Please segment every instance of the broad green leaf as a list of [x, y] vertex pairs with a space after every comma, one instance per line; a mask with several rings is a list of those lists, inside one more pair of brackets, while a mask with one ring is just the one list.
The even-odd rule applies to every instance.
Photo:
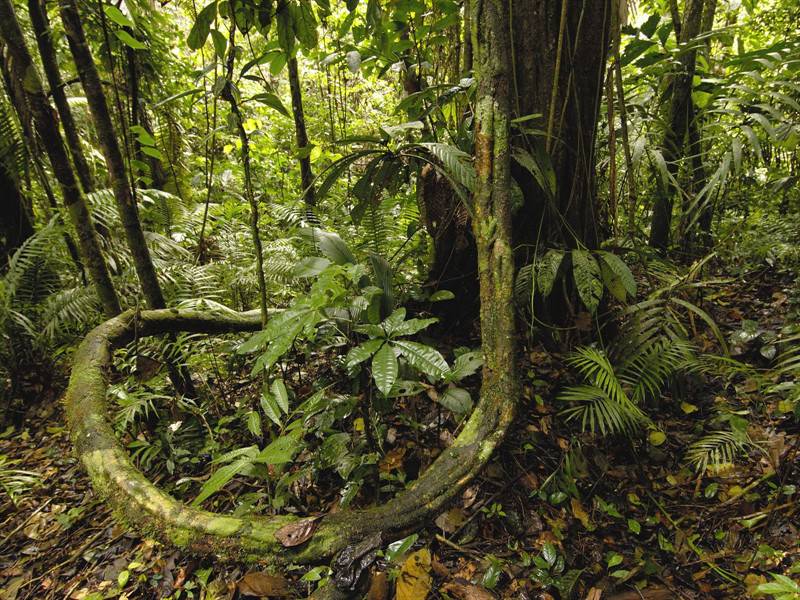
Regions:
[[282, 379], [275, 379], [271, 386], [271, 391], [279, 407], [284, 414], [288, 413], [289, 410], [288, 393], [284, 383]]
[[388, 343], [384, 343], [380, 350], [372, 357], [372, 373], [376, 386], [385, 397], [389, 394], [397, 378], [398, 372], [398, 362], [394, 350]]
[[473, 402], [470, 393], [466, 390], [462, 388], [454, 386], [449, 386], [444, 392], [438, 396], [437, 401], [449, 410], [459, 415], [463, 415], [469, 412], [473, 406]]
[[413, 335], [439, 321], [437, 318], [418, 319], [414, 318], [415, 319], [410, 319], [400, 324], [392, 331], [392, 335], [397, 336], [408, 336]]
[[260, 437], [262, 433], [261, 418], [258, 412], [254, 411], [249, 411], [246, 418], [246, 422], [248, 430], [252, 435], [256, 437]]
[[257, 457], [254, 462], [276, 465], [291, 462], [296, 454], [301, 450], [302, 443], [298, 438], [296, 433], [292, 432], [291, 434], [287, 434], [276, 439], [262, 450]]
[[116, 24], [122, 27], [128, 27], [132, 29], [135, 27], [135, 23], [117, 7], [111, 4], [104, 4], [103, 9], [107, 17]]
[[115, 33], [116, 37], [122, 41], [126, 45], [135, 50], [140, 50], [148, 48], [146, 45], [132, 36], [131, 34], [124, 30], [117, 30], [113, 33]]
[[561, 264], [564, 256], [564, 251], [555, 249], [550, 249], [537, 264], [535, 287], [543, 297], [549, 296], [552, 291]]
[[189, 33], [187, 39], [187, 45], [190, 49], [195, 50], [200, 49], [204, 44], [209, 34], [211, 26], [217, 14], [217, 2], [215, 0], [201, 10], [196, 19], [194, 24]]
[[254, 95], [252, 99], [256, 100], [288, 117], [290, 114], [280, 99], [276, 94], [266, 92]]
[[279, 427], [282, 427], [282, 420], [281, 411], [274, 396], [269, 392], [265, 390], [262, 393], [260, 400], [260, 404], [263, 411], [268, 418]]
[[572, 250], [573, 272], [574, 278], [578, 294], [586, 307], [593, 313], [597, 310], [603, 291], [600, 268], [596, 260], [587, 250]]
[[637, 291], [637, 286], [633, 274], [623, 260], [615, 254], [609, 252], [601, 251], [599, 255], [602, 261], [619, 280], [628, 296], [635, 298]]
[[210, 32], [215, 51], [216, 56], [220, 59], [224, 59], [227, 46], [227, 40], [223, 33], [216, 29], [212, 29]]
[[474, 374], [483, 366], [483, 356], [481, 350], [473, 351], [465, 352], [457, 356], [452, 369], [448, 375], [448, 379], [454, 381], [458, 381]]
[[242, 472], [253, 464], [253, 458], [248, 456], [244, 456], [235, 461], [220, 468], [212, 474], [202, 487], [198, 495], [191, 504], [194, 506], [198, 506], [206, 499], [220, 490], [234, 477]]
[[381, 346], [384, 340], [382, 339], [371, 339], [351, 349], [348, 353], [345, 360], [346, 367], [349, 369], [366, 360], [372, 356]]
[[435, 380], [443, 378], [449, 370], [448, 364], [442, 355], [435, 349], [426, 345], [414, 342], [403, 340], [395, 340], [393, 343], [396, 348], [399, 349], [409, 364], [419, 371]]
[[449, 290], [438, 290], [429, 296], [429, 301], [433, 302], [437, 302], [451, 300], [455, 298], [455, 294]]

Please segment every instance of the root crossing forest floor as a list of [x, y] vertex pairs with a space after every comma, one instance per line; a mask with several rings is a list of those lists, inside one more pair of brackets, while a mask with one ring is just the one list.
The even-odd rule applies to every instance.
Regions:
[[[682, 403], [670, 402], [669, 391], [653, 415], [665, 437], [651, 434], [649, 442], [635, 448], [626, 439], [586, 439], [586, 445], [571, 449], [554, 418], [557, 392], [568, 373], [559, 357], [539, 350], [528, 357], [524, 414], [493, 461], [462, 497], [421, 532], [389, 546], [372, 569], [369, 600], [392, 598], [395, 583], [411, 576], [415, 583], [404, 591], [405, 598], [421, 597], [466, 599], [575, 597], [590, 600], [741, 598], [762, 597], [754, 589], [791, 565], [800, 565], [800, 521], [796, 487], [800, 476], [797, 425], [787, 427], [748, 379], [683, 381]], [[0, 455], [6, 456], [6, 468], [32, 472], [37, 482], [13, 501], [3, 494], [0, 536], [0, 597], [4, 600], [43, 599], [98, 600], [102, 598], [201, 598], [302, 597], [313, 590], [326, 567], [271, 573], [241, 564], [224, 564], [185, 555], [120, 527], [93, 492], [68, 441], [61, 404], [54, 398], [33, 399], [21, 433], [7, 431], [0, 440]], [[792, 309], [788, 282], [765, 269], [717, 287], [708, 303], [734, 354], [753, 356], [766, 350], [742, 331], [778, 332]], [[760, 441], [759, 450], [714, 476], [699, 477], [684, 465], [682, 455], [697, 413], [711, 413], [721, 402], [750, 415], [750, 436]], [[402, 471], [406, 452], [413, 455], [410, 440], [400, 440], [380, 463], [381, 471]], [[547, 483], [558, 477], [579, 492], [570, 497]], [[696, 336], [695, 343], [714, 345], [707, 333]]]

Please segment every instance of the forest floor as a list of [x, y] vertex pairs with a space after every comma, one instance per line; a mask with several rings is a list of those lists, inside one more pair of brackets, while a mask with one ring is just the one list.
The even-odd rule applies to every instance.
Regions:
[[[586, 440], [569, 472], [581, 494], [542, 501], [538, 492], [548, 478], [564, 476], [563, 451], [570, 443], [554, 418], [557, 410], [551, 401], [567, 372], [559, 357], [537, 351], [530, 356], [529, 407], [495, 459], [458, 502], [407, 543], [408, 549], [426, 547], [430, 552], [416, 553], [417, 566], [382, 560], [377, 563], [368, 597], [373, 600], [392, 598], [391, 581], [400, 571], [423, 570], [415, 597], [478, 599], [498, 598], [577, 598], [589, 600], [648, 600], [759, 597], [754, 587], [771, 579], [769, 574], [800, 568], [800, 523], [796, 488], [800, 480], [797, 425], [783, 416], [745, 380], [727, 386], [687, 381], [689, 401], [660, 404], [654, 413], [667, 438], [655, 444]], [[60, 402], [47, 401], [31, 408], [22, 431], [7, 432], [0, 441], [0, 454], [19, 461], [13, 467], [39, 473], [43, 483], [24, 494], [15, 506], [5, 494], [0, 498], [0, 600], [45, 599], [98, 600], [104, 598], [201, 598], [300, 597], [314, 588], [313, 575], [300, 582], [304, 568], [269, 576], [256, 567], [197, 559], [121, 528], [94, 494], [71, 450]], [[725, 472], [698, 477], [682, 460], [697, 415], [708, 415], [722, 401], [750, 414], [752, 435], [763, 441], [763, 450]], [[777, 331], [785, 324], [791, 303], [790, 282], [762, 270], [721, 286], [706, 306], [727, 336], [739, 331], [748, 319], [766, 331]], [[713, 344], [701, 333], [695, 342]], [[757, 354], [758, 347], [738, 349]]]

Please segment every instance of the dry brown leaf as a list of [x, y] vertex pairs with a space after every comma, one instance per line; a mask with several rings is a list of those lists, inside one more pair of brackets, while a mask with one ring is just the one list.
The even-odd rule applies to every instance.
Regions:
[[366, 600], [386, 600], [388, 597], [389, 586], [388, 585], [388, 577], [386, 571], [375, 571], [371, 577], [369, 589], [366, 596]]
[[267, 598], [286, 597], [292, 594], [287, 581], [282, 575], [275, 575], [259, 572], [250, 572], [243, 576], [238, 583], [239, 594]]
[[602, 595], [603, 590], [598, 588], [592, 587], [589, 591], [585, 599], [586, 600], [600, 600]]
[[463, 510], [459, 508], [453, 508], [439, 515], [435, 520], [435, 524], [446, 533], [452, 533], [458, 530], [465, 521], [466, 520], [466, 516]]
[[308, 517], [291, 523], [277, 530], [274, 535], [284, 547], [293, 547], [304, 543], [312, 536], [317, 527], [318, 523], [319, 517]]
[[464, 509], [468, 508], [473, 505], [477, 498], [478, 490], [478, 486], [470, 486], [463, 491], [462, 498], [462, 505]]
[[395, 447], [387, 453], [379, 463], [379, 470], [384, 473], [388, 473], [393, 470], [401, 468], [403, 463], [403, 459], [407, 450], [405, 447]]
[[429, 594], [431, 587], [432, 579], [430, 575], [431, 565], [431, 555], [428, 549], [424, 548], [409, 555], [402, 567], [396, 583], [396, 600], [424, 600]]
[[453, 581], [443, 586], [441, 590], [451, 595], [458, 600], [495, 600], [496, 597], [490, 592], [484, 588], [466, 582], [458, 581]]

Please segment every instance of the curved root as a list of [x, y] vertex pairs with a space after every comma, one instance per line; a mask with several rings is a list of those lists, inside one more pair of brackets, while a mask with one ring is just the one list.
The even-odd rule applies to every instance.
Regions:
[[414, 528], [456, 495], [485, 464], [500, 441], [513, 417], [514, 395], [508, 386], [488, 384], [486, 371], [480, 400], [459, 436], [411, 486], [383, 505], [365, 509], [349, 509], [322, 516], [314, 535], [299, 547], [285, 548], [275, 537], [275, 531], [300, 518], [293, 516], [257, 517], [235, 517], [193, 508], [160, 490], [137, 469], [116, 436], [108, 414], [106, 373], [110, 370], [113, 350], [133, 338], [172, 332], [222, 333], [260, 330], [259, 313], [165, 309], [122, 314], [100, 325], [88, 334], [77, 352], [66, 398], [67, 418], [75, 448], [96, 489], [109, 503], [118, 517], [129, 525], [188, 551], [272, 564], [320, 562], [355, 542], [380, 532], [386, 536]]

